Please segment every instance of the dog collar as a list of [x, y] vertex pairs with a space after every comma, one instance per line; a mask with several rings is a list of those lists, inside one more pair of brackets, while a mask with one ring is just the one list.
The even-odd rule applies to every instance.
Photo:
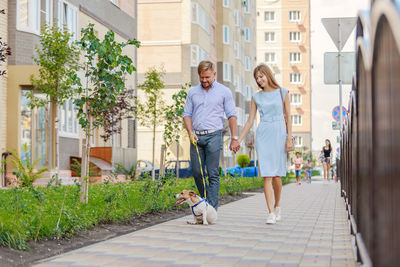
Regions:
[[202, 199], [201, 201], [191, 207], [192, 213], [195, 217], [199, 217], [203, 215], [204, 214], [196, 215], [194, 211], [194, 207], [195, 207], [202, 203], [203, 202], [207, 203], [206, 204], [207, 207], [208, 205], [208, 204], [205, 199]]

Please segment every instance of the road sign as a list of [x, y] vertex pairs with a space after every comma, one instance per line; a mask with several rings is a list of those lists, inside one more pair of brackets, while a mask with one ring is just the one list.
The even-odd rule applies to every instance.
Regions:
[[[336, 106], [332, 111], [332, 115], [333, 117], [336, 121], [340, 121], [340, 106]], [[347, 111], [345, 107], [342, 107], [342, 118], [343, 118], [347, 115]]]
[[340, 125], [339, 121], [332, 121], [332, 130], [340, 130]]
[[[338, 62], [339, 52], [325, 52], [324, 55], [324, 84], [339, 84]], [[352, 84], [352, 77], [355, 70], [355, 52], [342, 52], [340, 57], [341, 71], [341, 76], [342, 84]]]
[[347, 40], [356, 24], [357, 20], [357, 18], [353, 17], [348, 17], [344, 18], [325, 18], [321, 19], [322, 22], [325, 28], [330, 36], [332, 40], [335, 44], [338, 50], [341, 51], [346, 43]]

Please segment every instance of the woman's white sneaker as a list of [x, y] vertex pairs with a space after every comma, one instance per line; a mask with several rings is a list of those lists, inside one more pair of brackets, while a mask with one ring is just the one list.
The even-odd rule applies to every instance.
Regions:
[[276, 222], [276, 215], [273, 213], [269, 213], [267, 217], [267, 222], [265, 223], [270, 224], [275, 224]]
[[274, 212], [276, 216], [276, 221], [280, 221], [281, 219], [281, 208], [279, 207], [275, 207]]

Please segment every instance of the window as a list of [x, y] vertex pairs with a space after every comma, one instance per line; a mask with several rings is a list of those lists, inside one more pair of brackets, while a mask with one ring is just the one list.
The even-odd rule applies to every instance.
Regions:
[[60, 0], [58, 3], [58, 26], [61, 27], [64, 25], [73, 35], [73, 39], [75, 40], [77, 39], [78, 29], [78, 24], [77, 20], [78, 16], [77, 8], [66, 2]]
[[234, 11], [235, 21], [235, 26], [236, 26], [240, 27], [241, 21], [241, 19], [240, 14], [238, 10], [236, 10]]
[[302, 104], [302, 95], [300, 94], [290, 94], [290, 103], [294, 105], [298, 105]]
[[303, 145], [303, 137], [301, 136], [295, 136], [295, 147], [302, 147]]
[[296, 11], [298, 10], [294, 11], [289, 11], [289, 21], [292, 22], [299, 22], [301, 20], [301, 16], [300, 11]]
[[191, 11], [192, 21], [193, 24], [197, 24], [201, 26], [208, 34], [210, 30], [208, 29], [210, 28], [209, 21], [209, 17], [206, 11], [197, 3], [192, 3], [192, 7]]
[[245, 56], [245, 70], [247, 71], [251, 71], [251, 62], [250, 58], [251, 57]]
[[290, 63], [301, 63], [301, 53], [299, 52], [291, 52], [290, 55]]
[[215, 43], [215, 35], [216, 31], [215, 30], [215, 26], [211, 26], [211, 43], [214, 47]]
[[290, 32], [289, 40], [292, 42], [297, 42], [301, 41], [301, 33], [299, 32]]
[[72, 99], [65, 101], [63, 105], [59, 107], [61, 108], [59, 109], [60, 119], [60, 136], [64, 136], [78, 138], [78, 126], [77, 113], [75, 109], [75, 106]]
[[268, 52], [266, 53], [265, 54], [265, 62], [268, 63], [275, 63], [276, 61], [275, 57], [275, 53], [273, 52]]
[[41, 7], [41, 13], [43, 14], [46, 24], [51, 25], [52, 25], [53, 19], [53, 1], [51, 0], [45, 0], [41, 2], [44, 3], [44, 6]]
[[244, 0], [244, 2], [243, 2], [245, 6], [245, 11], [246, 13], [250, 13], [250, 0]]
[[223, 7], [225, 7], [229, 8], [230, 6], [230, 1], [228, 0], [223, 0]]
[[17, 29], [23, 31], [32, 32], [30, 33], [40, 34], [40, 4], [39, 0], [17, 0]]
[[209, 57], [208, 53], [199, 46], [197, 45], [191, 45], [191, 66], [196, 67], [197, 67], [200, 62], [204, 60], [208, 60], [209, 58]]
[[245, 34], [245, 40], [246, 42], [250, 42], [251, 41], [250, 38], [250, 29], [246, 27], [244, 30]]
[[275, 12], [273, 11], [265, 11], [264, 14], [264, 20], [268, 22], [276, 21], [275, 20]]
[[239, 58], [239, 45], [238, 41], [235, 41], [234, 44], [235, 58]]
[[223, 43], [226, 44], [230, 44], [230, 39], [229, 26], [225, 25], [223, 25]]
[[265, 42], [275, 42], [275, 32], [265, 32]]
[[290, 83], [295, 84], [300, 84], [301, 82], [301, 74], [299, 73], [290, 73]]
[[300, 115], [291, 115], [292, 125], [295, 126], [301, 126], [302, 124], [302, 116]]
[[223, 65], [223, 81], [227, 81], [228, 82], [232, 81], [232, 69], [230, 64], [224, 62]]

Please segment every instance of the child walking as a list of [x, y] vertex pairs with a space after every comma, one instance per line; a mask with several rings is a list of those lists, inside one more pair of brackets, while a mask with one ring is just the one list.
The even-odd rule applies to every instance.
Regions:
[[300, 156], [300, 152], [296, 152], [296, 158], [294, 160], [295, 168], [296, 180], [298, 185], [301, 185], [301, 168], [303, 163], [303, 159]]
[[308, 180], [306, 181], [309, 183], [311, 183], [312, 169], [312, 163], [310, 158], [307, 158], [306, 166], [305, 167]]

